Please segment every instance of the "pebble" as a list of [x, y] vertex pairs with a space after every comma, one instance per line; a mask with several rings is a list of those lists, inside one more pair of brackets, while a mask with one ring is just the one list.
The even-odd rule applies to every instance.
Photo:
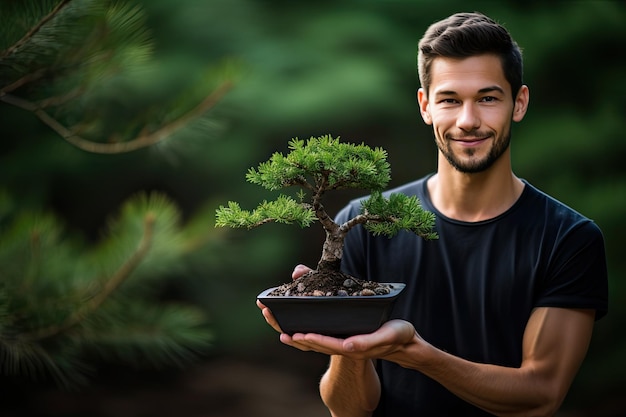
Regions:
[[380, 287], [376, 288], [375, 293], [378, 295], [385, 295], [390, 293], [391, 292], [389, 288], [388, 287], [378, 286]]
[[355, 281], [349, 278], [348, 277], [345, 281], [344, 279], [343, 286], [346, 288], [350, 288], [354, 286], [356, 284]]
[[374, 290], [369, 289], [366, 288], [361, 291], [361, 295], [364, 296], [373, 296], [377, 294], [373, 291]]

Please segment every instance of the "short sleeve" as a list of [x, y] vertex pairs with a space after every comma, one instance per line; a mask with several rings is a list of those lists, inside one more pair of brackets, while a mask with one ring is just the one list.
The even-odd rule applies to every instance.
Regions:
[[560, 236], [553, 250], [550, 265], [536, 302], [537, 307], [587, 308], [596, 310], [596, 320], [607, 314], [608, 308], [608, 279], [604, 240], [601, 231], [596, 224], [591, 221], [587, 220], [579, 223]]

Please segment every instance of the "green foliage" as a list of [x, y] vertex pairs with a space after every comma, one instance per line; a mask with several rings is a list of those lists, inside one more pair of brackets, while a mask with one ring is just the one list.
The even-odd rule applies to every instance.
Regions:
[[388, 199], [383, 197], [382, 193], [377, 191], [372, 193], [371, 197], [362, 202], [362, 213], [367, 216], [374, 216], [374, 219], [365, 223], [364, 226], [368, 231], [375, 235], [384, 235], [391, 238], [401, 230], [406, 229], [428, 240], [437, 239], [438, 235], [433, 230], [435, 222], [435, 214], [424, 210], [423, 209], [417, 197], [396, 193], [390, 194]]
[[31, 113], [65, 140], [82, 150], [98, 153], [121, 153], [143, 148], [173, 137], [193, 121], [199, 122], [232, 86], [234, 76], [232, 63], [215, 65], [209, 76], [190, 81], [191, 85], [165, 97], [150, 97], [132, 111], [128, 107], [134, 101], [142, 101], [139, 95], [132, 99], [130, 93], [147, 80], [156, 76], [152, 59], [154, 44], [147, 26], [144, 10], [136, 4], [109, 0], [81, 0], [48, 2], [35, 6], [35, 0], [26, 2], [10, 2], [0, 6], [0, 14], [11, 16], [0, 31], [0, 101]]
[[[165, 83], [153, 56], [155, 47], [143, 8], [131, 1], [96, 0], [28, 1], [0, 3], [0, 97], [4, 149], [0, 156], [3, 173], [0, 184], [0, 374], [38, 377], [47, 376], [66, 386], [86, 382], [85, 375], [97, 360], [115, 359], [138, 365], [161, 365], [182, 364], [210, 347], [211, 337], [205, 311], [187, 302], [170, 302], [164, 298], [164, 289], [174, 275], [183, 275], [193, 255], [218, 235], [209, 233], [207, 207], [183, 225], [181, 210], [164, 192], [131, 192], [135, 186], [124, 187], [143, 175], [141, 167], [148, 163], [137, 158], [129, 176], [120, 167], [122, 159], [94, 159], [91, 154], [121, 154], [180, 136], [188, 137], [206, 119], [204, 114], [215, 106], [232, 86], [238, 66], [231, 61], [199, 70], [200, 74], [157, 94], [152, 89]], [[73, 217], [94, 216], [93, 200], [103, 219], [110, 218], [105, 236], [83, 233]], [[107, 197], [106, 183], [130, 190], [119, 194], [125, 202], [116, 217], [97, 206]], [[58, 180], [68, 190], [84, 180], [89, 188], [70, 197], [69, 207], [76, 210], [74, 215], [61, 212], [66, 199], [51, 190]], [[47, 141], [52, 132], [74, 146]]]
[[[239, 204], [231, 201], [227, 207], [221, 206], [216, 212], [216, 227], [252, 228], [271, 222], [291, 224], [295, 222], [307, 227], [316, 217], [326, 232], [326, 238], [318, 268], [337, 268], [345, 236], [349, 230], [359, 224], [364, 224], [367, 229], [377, 235], [382, 234], [391, 237], [403, 229], [407, 229], [426, 239], [437, 239], [437, 234], [433, 232], [435, 216], [423, 209], [416, 198], [394, 195], [387, 199], [382, 196], [381, 190], [390, 181], [390, 166], [386, 159], [388, 153], [380, 148], [373, 149], [364, 144], [343, 143], [329, 135], [313, 137], [305, 142], [296, 138], [289, 142], [290, 151], [286, 156], [281, 153], [274, 153], [269, 160], [260, 164], [257, 170], [249, 169], [247, 176], [247, 181], [270, 190], [276, 190], [292, 186], [299, 186], [298, 200], [282, 195], [272, 202], [263, 201], [252, 213], [241, 209]], [[328, 191], [346, 188], [357, 188], [369, 190], [373, 195], [362, 205], [363, 213], [341, 225], [334, 222], [322, 204], [322, 196]], [[304, 188], [310, 192], [309, 202], [305, 201]]]
[[216, 212], [216, 221], [215, 225], [218, 227], [253, 228], [265, 223], [272, 222], [288, 224], [296, 223], [303, 227], [308, 227], [315, 219], [315, 215], [313, 211], [290, 197], [283, 195], [279, 195], [275, 201], [263, 201], [257, 208], [252, 211], [243, 210], [238, 203], [230, 201], [227, 207], [221, 206]]
[[318, 138], [312, 137], [305, 142], [296, 138], [289, 142], [290, 151], [286, 157], [281, 153], [274, 153], [269, 161], [260, 164], [257, 170], [251, 168], [246, 177], [249, 182], [260, 185], [269, 190], [276, 190], [295, 185], [301, 186], [318, 193], [330, 190], [336, 190], [350, 188], [373, 189], [383, 189], [390, 180], [390, 167], [386, 160], [387, 152], [380, 148], [373, 149], [363, 144], [359, 145], [339, 142], [339, 138], [332, 138], [329, 134]]
[[[121, 360], [127, 363], [143, 366], [161, 367], [165, 364], [175, 364], [182, 366], [195, 359], [198, 351], [205, 350], [211, 340], [211, 335], [207, 330], [207, 317], [201, 310], [177, 304], [168, 304], [131, 300], [122, 296], [109, 301], [106, 313], [94, 315], [87, 320], [89, 324], [80, 335], [70, 334], [69, 338], [75, 343], [84, 346], [84, 350], [95, 352], [105, 359], [111, 361]], [[160, 346], [155, 350], [154, 345]]]
[[64, 385], [82, 382], [82, 361], [88, 352], [98, 352], [105, 358], [115, 357], [137, 363], [165, 364], [180, 363], [207, 348], [210, 338], [204, 314], [197, 308], [177, 304], [165, 305], [158, 299], [158, 291], [145, 291], [149, 287], [154, 287], [167, 272], [174, 270], [185, 254], [184, 231], [179, 224], [179, 211], [169, 199], [159, 194], [142, 194], [128, 201], [110, 225], [109, 235], [96, 245], [87, 245], [81, 240], [69, 235], [54, 216], [41, 212], [22, 212], [3, 216], [0, 220], [0, 264], [3, 270], [0, 290], [0, 371], [4, 374], [48, 374]]

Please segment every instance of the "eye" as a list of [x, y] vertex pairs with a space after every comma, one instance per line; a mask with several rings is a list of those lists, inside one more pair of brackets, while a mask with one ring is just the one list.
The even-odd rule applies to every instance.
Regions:
[[495, 97], [493, 96], [485, 96], [478, 101], [483, 102], [488, 102], [486, 103], [498, 101], [499, 100]]

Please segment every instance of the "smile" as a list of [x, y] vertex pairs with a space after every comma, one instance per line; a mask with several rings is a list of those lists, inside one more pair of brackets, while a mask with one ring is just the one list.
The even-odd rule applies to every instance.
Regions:
[[460, 144], [463, 146], [475, 146], [479, 145], [483, 143], [489, 139], [489, 137], [485, 137], [481, 138], [471, 138], [455, 139], [451, 139], [451, 140]]

